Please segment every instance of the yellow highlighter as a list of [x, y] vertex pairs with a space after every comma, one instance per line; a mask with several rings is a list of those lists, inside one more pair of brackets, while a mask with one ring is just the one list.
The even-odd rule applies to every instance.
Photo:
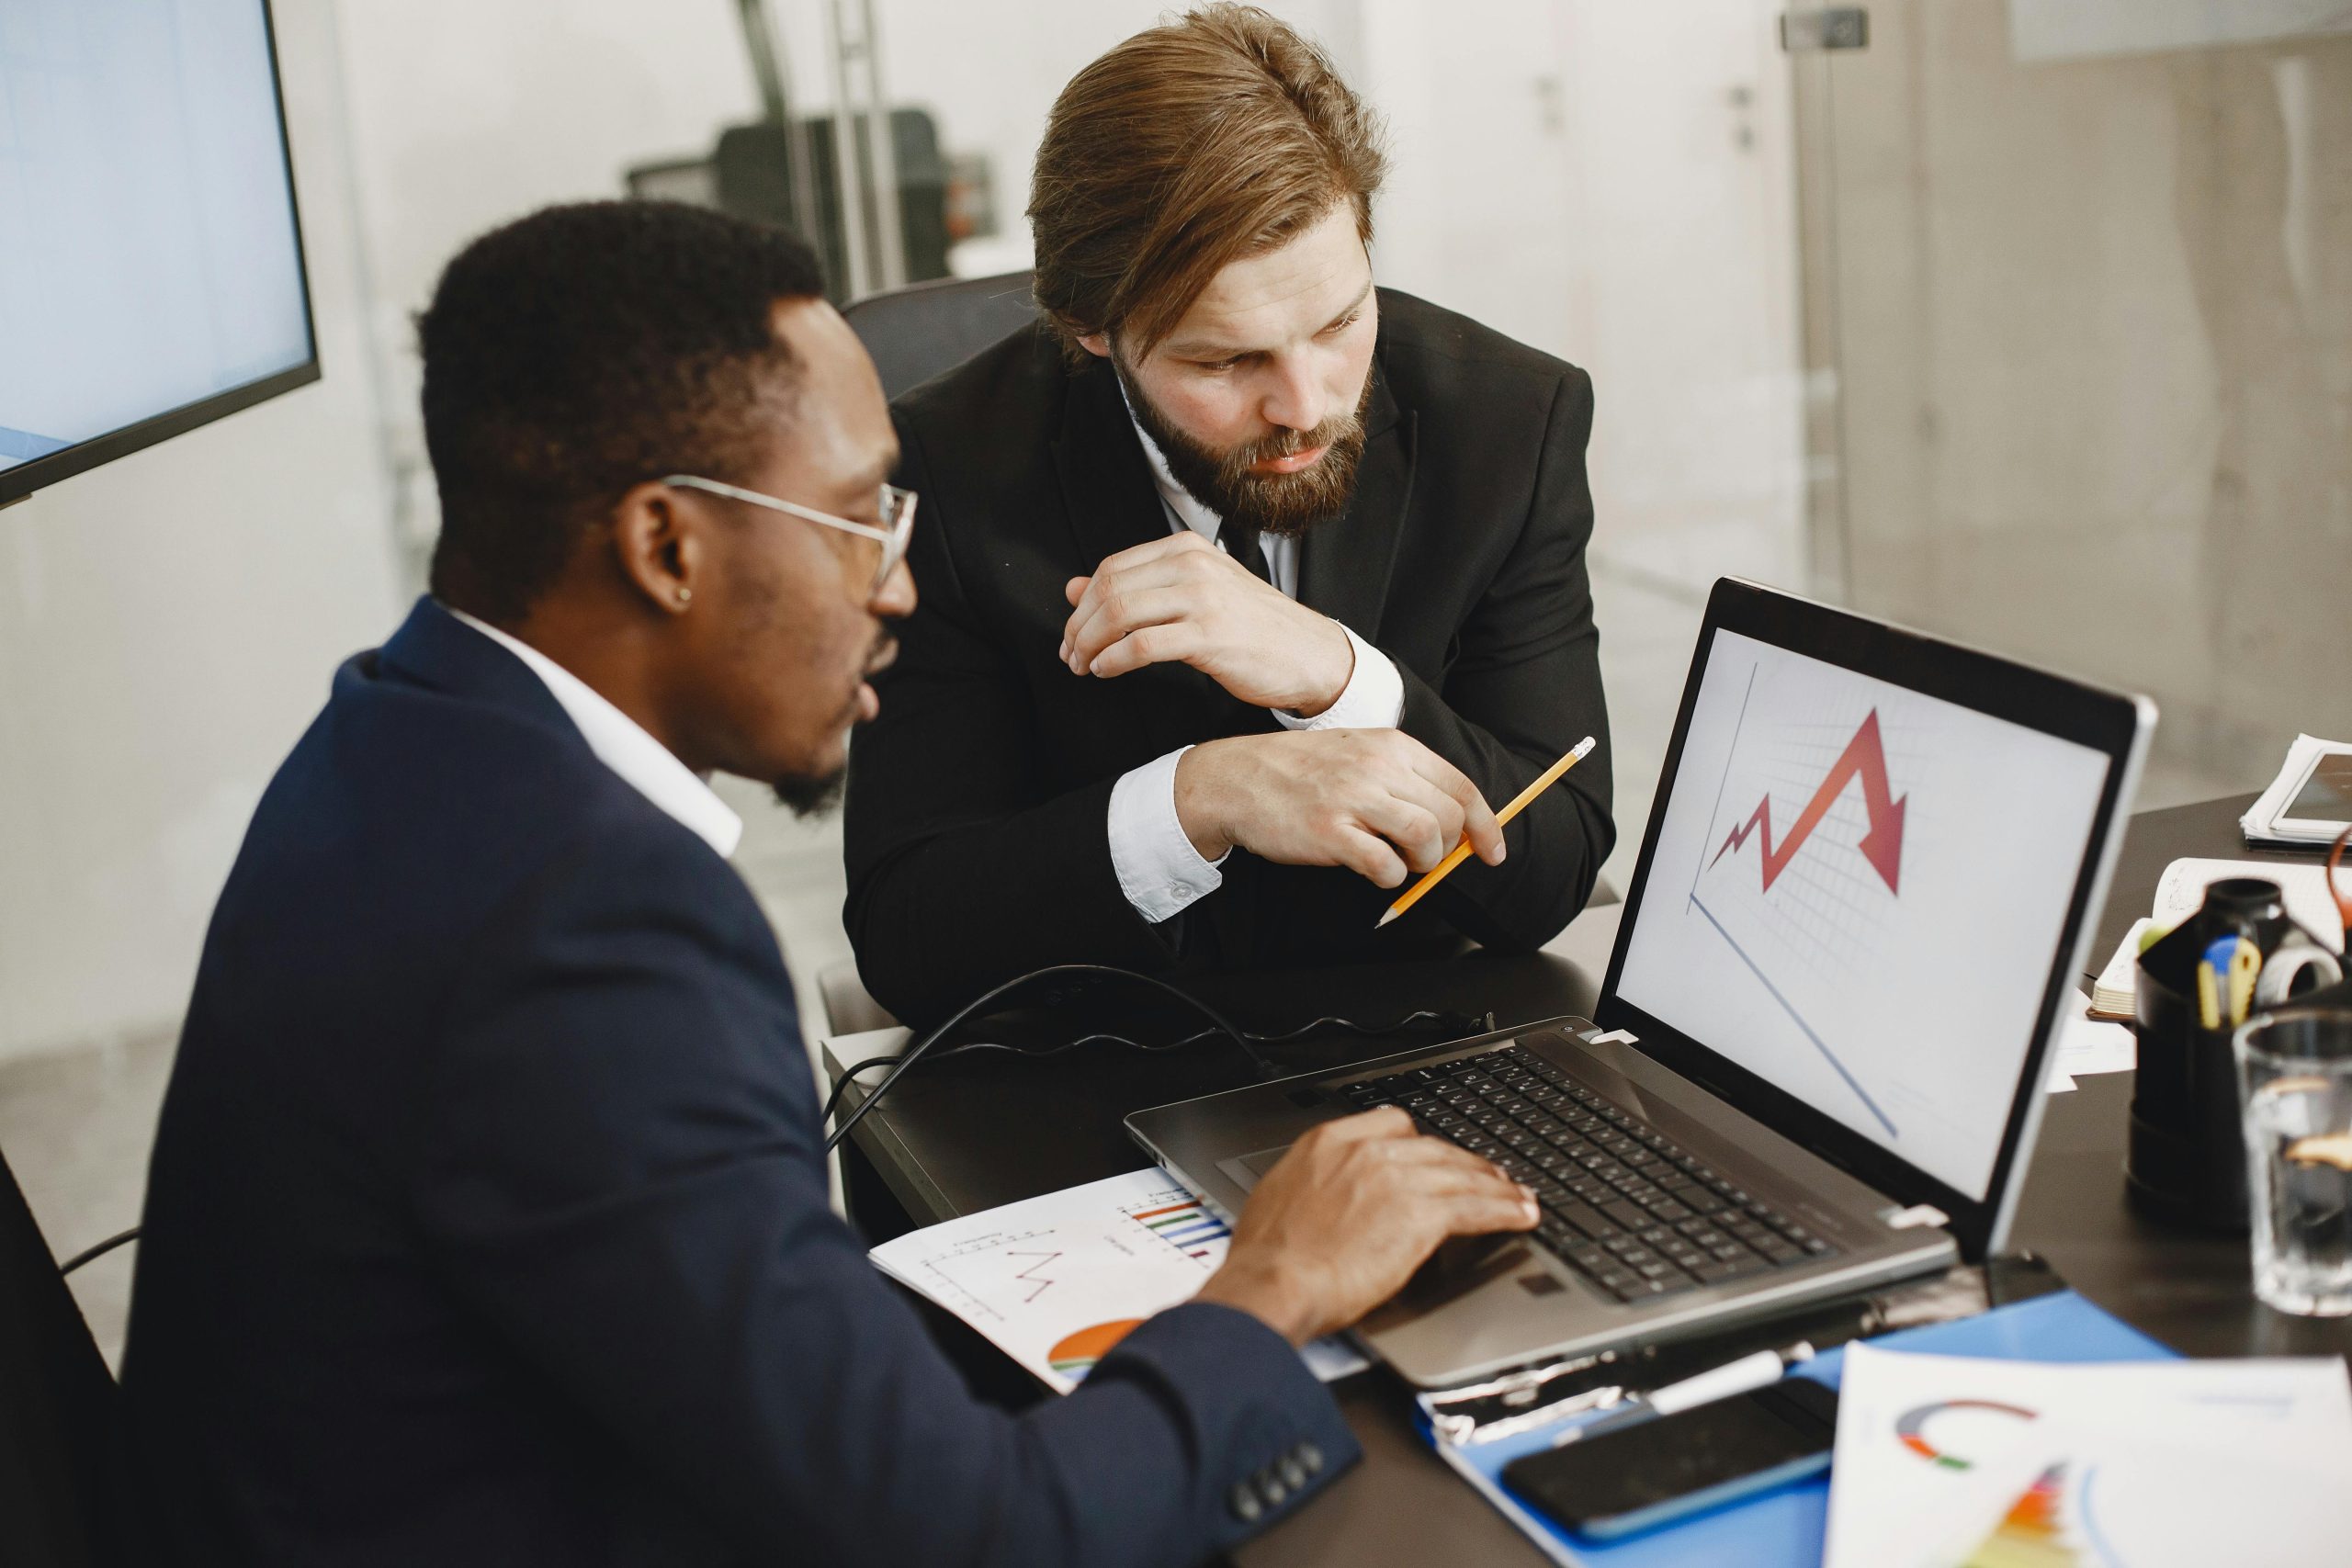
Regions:
[[2262, 964], [2261, 953], [2254, 942], [2234, 934], [2217, 938], [2209, 944], [2197, 970], [2197, 987], [2200, 1026], [2211, 1032], [2242, 1023], [2250, 1010], [2255, 983]]
[[2250, 1013], [2253, 996], [2264, 961], [2259, 949], [2254, 942], [2241, 938], [2232, 956], [2227, 975], [2230, 1025], [2233, 1028], [2245, 1022]]

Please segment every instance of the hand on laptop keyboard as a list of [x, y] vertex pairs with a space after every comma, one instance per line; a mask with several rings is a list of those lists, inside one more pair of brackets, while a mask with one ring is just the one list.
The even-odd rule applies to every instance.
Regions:
[[1535, 1239], [1608, 1294], [1627, 1303], [1833, 1257], [1832, 1245], [1721, 1176], [1666, 1137], [1521, 1046], [1510, 1047], [1340, 1087], [1340, 1095], [1356, 1109], [1397, 1106], [1432, 1133], [1497, 1164], [1507, 1175], [1534, 1191], [1544, 1210]]
[[1442, 1140], [1418, 1135], [1408, 1115], [1386, 1110], [1319, 1124], [1299, 1139], [1258, 1183], [1238, 1217], [1227, 1259], [1198, 1296], [1251, 1312], [1298, 1344], [1350, 1325], [1398, 1291], [1436, 1247], [1449, 1237], [1531, 1229], [1541, 1218], [1534, 1195], [1502, 1174], [1496, 1163]]

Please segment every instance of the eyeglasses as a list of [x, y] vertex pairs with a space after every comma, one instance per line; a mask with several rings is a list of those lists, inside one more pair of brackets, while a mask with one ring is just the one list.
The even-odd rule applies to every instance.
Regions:
[[884, 520], [880, 526], [856, 522], [716, 480], [687, 475], [670, 475], [662, 482], [676, 487], [693, 489], [796, 516], [817, 525], [879, 542], [883, 547], [877, 569], [867, 592], [868, 599], [877, 596], [906, 555], [918, 499], [917, 493], [885, 483], [878, 487], [878, 516]]

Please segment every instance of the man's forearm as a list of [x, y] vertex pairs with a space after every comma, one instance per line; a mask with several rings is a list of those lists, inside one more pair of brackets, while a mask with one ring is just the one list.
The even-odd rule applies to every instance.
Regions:
[[1231, 847], [1188, 827], [1180, 809], [1177, 789], [1178, 770], [1189, 747], [1182, 747], [1121, 776], [1113, 786], [1106, 822], [1108, 845], [1117, 880], [1131, 907], [1149, 924], [1164, 923], [1222, 885], [1221, 865]]

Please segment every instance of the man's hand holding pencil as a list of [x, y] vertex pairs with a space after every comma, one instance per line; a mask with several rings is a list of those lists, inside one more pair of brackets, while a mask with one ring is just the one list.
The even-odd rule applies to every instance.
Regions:
[[1434, 869], [1457, 843], [1468, 842], [1487, 863], [1499, 864], [1505, 853], [1499, 825], [1468, 778], [1419, 741], [1396, 729], [1337, 729], [1226, 738], [1186, 750], [1177, 766], [1175, 791], [1178, 819], [1202, 857], [1215, 862], [1235, 846], [1280, 863], [1346, 866], [1385, 888], [1400, 886], [1410, 873]]

